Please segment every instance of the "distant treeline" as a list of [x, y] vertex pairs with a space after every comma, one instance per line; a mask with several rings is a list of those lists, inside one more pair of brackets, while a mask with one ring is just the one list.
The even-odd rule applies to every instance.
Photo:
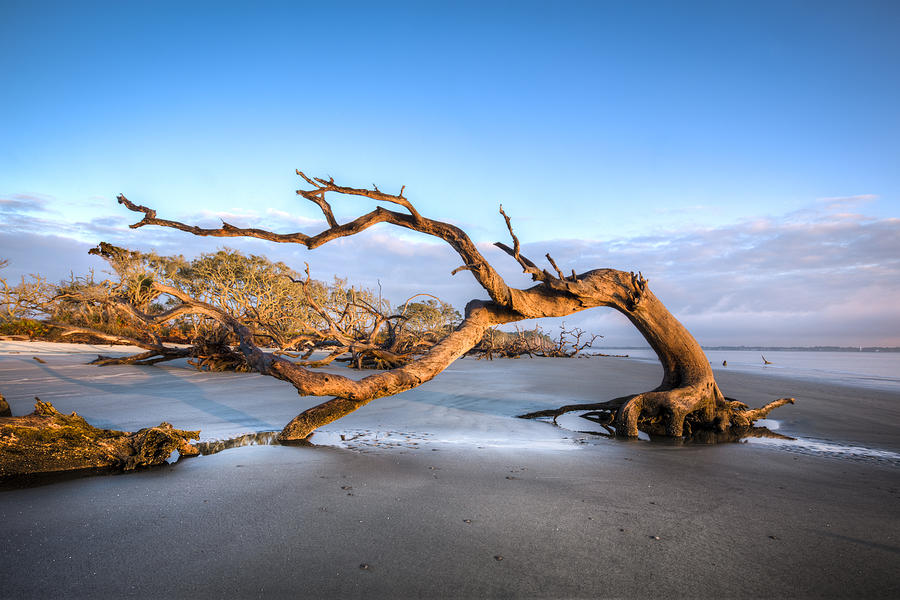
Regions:
[[755, 346], [703, 346], [703, 350], [724, 351], [793, 351], [816, 352], [900, 352], [900, 347], [865, 347], [855, 346], [851, 347], [835, 346], [815, 346], [793, 347]]

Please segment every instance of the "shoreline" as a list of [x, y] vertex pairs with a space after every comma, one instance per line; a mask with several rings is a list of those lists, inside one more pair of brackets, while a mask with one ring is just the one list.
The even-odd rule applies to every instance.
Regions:
[[[35, 395], [53, 403], [62, 413], [76, 411], [97, 427], [134, 431], [168, 419], [181, 429], [201, 428], [201, 441], [220, 441], [267, 431], [277, 431], [298, 412], [321, 401], [313, 397], [299, 398], [291, 387], [272, 378], [251, 374], [200, 372], [180, 360], [154, 367], [111, 366], [99, 367], [85, 364], [97, 353], [125, 355], [133, 350], [126, 346], [31, 342], [0, 342], [0, 383], [15, 415], [31, 413]], [[316, 432], [319, 439], [347, 429], [371, 428], [371, 412], [389, 417], [381, 426], [414, 425], [425, 431], [430, 427], [452, 436], [446, 425], [447, 413], [459, 410], [508, 419], [523, 413], [568, 403], [591, 402], [654, 388], [658, 383], [662, 367], [644, 358], [603, 357], [587, 359], [506, 359], [499, 361], [458, 360], [433, 381], [399, 395], [383, 398]], [[781, 434], [805, 439], [900, 453], [900, 412], [900, 391], [872, 388], [786, 375], [718, 369], [714, 370], [722, 392], [753, 407], [783, 396], [796, 397], [796, 404], [779, 408], [769, 416]], [[536, 443], [535, 437], [524, 437], [511, 430], [539, 427], [555, 430], [544, 422], [515, 420], [506, 422], [500, 431], [512, 435], [503, 445]], [[373, 373], [334, 366], [322, 370], [357, 379]], [[563, 435], [537, 435], [537, 439], [553, 446]], [[403, 408], [417, 417], [400, 419], [406, 423], [390, 423]], [[582, 430], [591, 430], [590, 424], [574, 418]], [[475, 423], [460, 423], [460, 430]], [[32, 356], [44, 357], [39, 364]]]

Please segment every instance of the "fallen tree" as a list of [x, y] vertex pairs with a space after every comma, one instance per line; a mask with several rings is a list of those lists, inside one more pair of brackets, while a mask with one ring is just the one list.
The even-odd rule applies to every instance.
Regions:
[[199, 450], [189, 443], [191, 439], [199, 439], [199, 431], [186, 431], [175, 429], [171, 424], [163, 422], [159, 426], [131, 432], [95, 428], [76, 413], [65, 415], [59, 412], [49, 403], [36, 398], [35, 410], [31, 414], [18, 417], [0, 415], [0, 479], [21, 475], [96, 469], [132, 470], [136, 468], [164, 464], [174, 450], [185, 456], [199, 455]]
[[[220, 228], [205, 228], [157, 217], [156, 211], [119, 195], [118, 203], [144, 216], [131, 229], [153, 225], [177, 229], [198, 236], [257, 238], [279, 243], [297, 243], [313, 249], [330, 241], [358, 233], [381, 222], [435, 236], [453, 247], [463, 262], [452, 274], [468, 271], [487, 293], [491, 300], [472, 300], [466, 307], [464, 320], [454, 331], [409, 363], [355, 381], [336, 374], [316, 372], [273, 353], [265, 352], [254, 343], [253, 331], [232, 316], [179, 290], [153, 281], [155, 292], [168, 294], [180, 302], [169, 311], [208, 315], [232, 331], [239, 341], [238, 349], [255, 371], [292, 383], [300, 395], [331, 396], [326, 401], [299, 414], [280, 432], [281, 441], [303, 440], [316, 429], [339, 418], [377, 398], [402, 392], [427, 382], [480, 341], [489, 327], [533, 318], [565, 316], [594, 307], [609, 307], [625, 315], [655, 351], [663, 367], [663, 381], [653, 390], [589, 404], [569, 405], [520, 416], [527, 418], [556, 417], [570, 411], [587, 411], [591, 419], [611, 426], [618, 435], [636, 437], [639, 430], [667, 436], [682, 436], [686, 430], [745, 428], [777, 407], [794, 401], [783, 397], [755, 410], [722, 394], [698, 342], [653, 294], [642, 274], [606, 268], [565, 275], [550, 255], [545, 255], [554, 272], [541, 268], [523, 255], [509, 216], [500, 208], [513, 244], [494, 244], [514, 259], [537, 284], [527, 289], [511, 288], [484, 257], [466, 233], [454, 225], [423, 217], [403, 194], [405, 187], [396, 196], [379, 190], [341, 186], [332, 179], [314, 178], [296, 171], [310, 188], [296, 192], [319, 207], [329, 226], [318, 234], [280, 233], [254, 228], [241, 228], [224, 222]], [[344, 224], [337, 221], [325, 194], [359, 196], [402, 207], [404, 212], [379, 207]], [[162, 317], [143, 315], [151, 325]]]

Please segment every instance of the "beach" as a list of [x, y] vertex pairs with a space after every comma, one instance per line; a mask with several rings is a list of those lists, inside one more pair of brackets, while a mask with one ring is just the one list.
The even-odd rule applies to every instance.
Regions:
[[[458, 361], [434, 380], [403, 394], [378, 400], [316, 433], [309, 447], [258, 445], [235, 448], [136, 473], [87, 477], [0, 491], [0, 515], [6, 559], [0, 569], [0, 596], [7, 598], [56, 597], [169, 597], [454, 598], [499, 597], [594, 598], [897, 597], [900, 593], [900, 434], [900, 392], [745, 372], [715, 371], [722, 392], [754, 407], [786, 395], [798, 401], [773, 412], [767, 426], [797, 441], [766, 439], [718, 445], [609, 439], [579, 432], [592, 424], [574, 417], [564, 420], [569, 429], [513, 418], [517, 414], [563, 404], [595, 401], [651, 389], [659, 383], [662, 368], [647, 361], [614, 358], [522, 360]], [[64, 412], [76, 411], [95, 426], [134, 430], [168, 421], [178, 428], [199, 429], [205, 443], [276, 429], [321, 399], [298, 397], [290, 385], [257, 374], [201, 373], [182, 363], [153, 367], [85, 365], [98, 353], [126, 352], [128, 348], [2, 341], [0, 345], [0, 388], [16, 416], [32, 411], [35, 395]], [[333, 366], [333, 371], [358, 378], [367, 374]]]

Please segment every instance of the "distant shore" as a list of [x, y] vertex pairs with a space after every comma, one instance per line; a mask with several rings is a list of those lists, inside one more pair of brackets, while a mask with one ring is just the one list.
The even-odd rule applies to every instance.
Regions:
[[[900, 352], [900, 347], [862, 346], [798, 346], [794, 347], [774, 346], [701, 346], [703, 350], [722, 351], [782, 351], [805, 352]], [[604, 347], [596, 346], [591, 349], [602, 352], [605, 350], [649, 350], [650, 346], [614, 346]]]

